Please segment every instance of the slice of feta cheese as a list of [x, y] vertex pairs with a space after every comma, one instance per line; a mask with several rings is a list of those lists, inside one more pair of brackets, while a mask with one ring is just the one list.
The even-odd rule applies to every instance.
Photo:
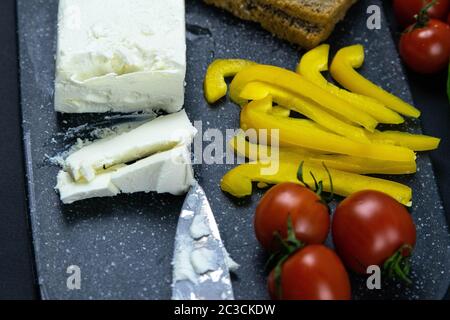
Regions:
[[60, 197], [63, 203], [68, 204], [89, 198], [114, 196], [120, 193], [150, 192], [167, 193], [178, 195], [185, 193], [194, 182], [193, 173], [190, 158], [190, 154], [186, 145], [182, 145], [171, 150], [155, 154], [129, 165], [117, 166], [96, 175], [94, 179], [88, 182], [83, 179], [82, 181], [75, 181], [70, 174], [64, 171], [60, 171], [57, 178], [57, 184], [56, 189], [60, 192]]
[[161, 117], [143, 124], [135, 129], [112, 138], [100, 139], [68, 156], [65, 162], [64, 169], [71, 174], [76, 182], [83, 178], [91, 182], [96, 176], [96, 172], [113, 166], [119, 164], [124, 164], [144, 158], [154, 153], [171, 149], [176, 146], [185, 144], [189, 145], [197, 132], [189, 120], [184, 110], [180, 112]]
[[184, 0], [169, 0], [159, 1], [137, 0], [59, 0], [58, 33], [56, 58], [55, 111], [71, 113], [106, 112], [129, 112], [160, 109], [172, 113], [180, 110], [184, 102], [184, 84], [186, 69], [185, 11]]
[[92, 182], [83, 181], [75, 183], [70, 174], [64, 171], [59, 171], [57, 178], [57, 184], [56, 188], [59, 192], [61, 201], [66, 204], [69, 204], [81, 200], [97, 197], [108, 197], [115, 196], [121, 192], [111, 181], [111, 173], [100, 174]]
[[112, 176], [112, 183], [120, 189], [124, 193], [149, 192], [168, 193], [178, 195], [185, 193], [194, 182], [192, 166], [191, 165], [190, 154], [186, 146], [182, 145], [171, 150], [153, 155], [116, 171]]

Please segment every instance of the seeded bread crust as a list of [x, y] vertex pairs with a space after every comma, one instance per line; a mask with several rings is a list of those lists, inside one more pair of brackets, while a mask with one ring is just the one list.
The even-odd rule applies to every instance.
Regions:
[[290, 14], [274, 6], [263, 4], [258, 0], [204, 0], [205, 3], [214, 5], [230, 12], [239, 18], [259, 23], [264, 28], [280, 38], [289, 41], [302, 47], [308, 49], [312, 48], [316, 46], [327, 39], [333, 30], [337, 22], [345, 16], [346, 10], [343, 11], [336, 15], [336, 17], [326, 25], [321, 25], [304, 20]]
[[270, 6], [297, 18], [321, 25], [327, 25], [330, 23], [337, 23], [347, 11], [357, 0], [252, 0], [264, 6]]
[[279, 13], [275, 16], [266, 10], [261, 10], [259, 17], [260, 17], [259, 22], [263, 28], [269, 31], [278, 37], [298, 45], [303, 48], [308, 49], [312, 49], [328, 38], [334, 29], [334, 24], [331, 24], [325, 27], [312, 24], [300, 19], [284, 16]]

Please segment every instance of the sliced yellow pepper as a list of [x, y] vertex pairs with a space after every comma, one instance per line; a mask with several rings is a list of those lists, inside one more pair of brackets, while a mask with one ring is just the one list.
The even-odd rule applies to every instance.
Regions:
[[371, 141], [375, 143], [389, 144], [394, 145], [405, 147], [415, 151], [428, 151], [437, 149], [439, 145], [441, 140], [437, 138], [429, 136], [412, 134], [406, 132], [392, 131], [376, 131], [373, 133], [367, 133]]
[[372, 132], [378, 123], [372, 116], [354, 107], [347, 102], [331, 94], [325, 90], [307, 80], [294, 72], [274, 66], [262, 65], [255, 65], [244, 69], [236, 75], [230, 85], [230, 95], [231, 99], [241, 105], [247, 102], [240, 97], [242, 91], [248, 83], [256, 81], [263, 82], [268, 84], [277, 86], [296, 95], [310, 99], [325, 108], [347, 119], [364, 127]]
[[418, 118], [421, 114], [419, 110], [390, 93], [381, 88], [365, 78], [353, 69], [361, 67], [364, 61], [364, 49], [362, 45], [353, 45], [339, 50], [332, 62], [330, 70], [334, 79], [347, 89], [353, 92], [374, 98], [381, 102], [386, 106], [399, 113], [411, 117]]
[[233, 76], [246, 67], [247, 67], [256, 63], [248, 60], [238, 59], [217, 59], [209, 65], [205, 76], [204, 85], [204, 89], [206, 100], [211, 104], [216, 102], [227, 94], [227, 85], [224, 78]]
[[[277, 156], [273, 152], [271, 146], [249, 142], [246, 138], [246, 134], [242, 131], [234, 136], [229, 142], [230, 147], [238, 154], [252, 161], [263, 160], [271, 159], [272, 156]], [[321, 154], [310, 150], [302, 148], [284, 147], [279, 147], [278, 157], [285, 154], [290, 155], [301, 156], [303, 160], [307, 159]]]
[[245, 135], [237, 135], [230, 141], [230, 145], [236, 153], [252, 161], [278, 160], [284, 162], [290, 162], [299, 163], [306, 160], [311, 163], [319, 166], [323, 164], [329, 168], [360, 174], [408, 174], [415, 173], [417, 169], [415, 161], [403, 162], [383, 161], [343, 155], [325, 155], [315, 154], [304, 149], [296, 148], [280, 148], [277, 156], [272, 150], [271, 146], [259, 145], [248, 142], [245, 138]]
[[371, 143], [367, 144], [356, 142], [346, 138], [323, 130], [313, 122], [309, 120], [279, 117], [271, 114], [272, 106], [272, 100], [270, 96], [262, 100], [257, 100], [253, 101], [244, 107], [241, 112], [241, 128], [245, 130], [252, 128], [262, 133], [260, 129], [266, 129], [266, 133], [270, 133], [273, 130], [279, 130], [279, 138], [280, 146], [295, 147], [301, 147], [325, 152], [357, 156], [371, 159], [395, 161], [415, 161], [415, 156], [414, 152], [406, 148], [396, 146]]
[[[297, 178], [297, 173], [300, 163], [280, 161], [278, 163], [278, 169], [276, 173], [272, 174], [262, 174], [269, 165], [273, 167], [273, 163], [269, 164], [258, 162], [249, 163], [240, 165], [227, 173], [223, 178], [221, 182], [221, 186], [222, 190], [236, 197], [240, 198], [248, 196], [252, 194], [252, 182], [258, 182], [270, 185], [288, 182], [296, 183], [301, 185], [301, 183]], [[407, 186], [394, 182], [377, 178], [364, 176], [333, 169], [329, 169], [332, 178], [334, 193], [345, 197], [362, 190], [374, 190], [383, 192], [389, 195], [404, 205], [411, 206], [412, 190]], [[324, 190], [330, 193], [331, 187], [326, 170], [322, 167], [305, 162], [303, 169], [305, 182], [310, 185], [314, 185], [314, 181], [309, 173], [312, 172], [318, 181], [323, 181]]]
[[292, 111], [288, 109], [280, 106], [274, 106], [272, 110], [272, 114], [283, 117], [289, 117], [291, 112]]
[[366, 135], [364, 129], [360, 127], [353, 126], [335, 117], [326, 111], [320, 106], [314, 102], [273, 85], [267, 84], [263, 82], [249, 82], [244, 88], [241, 93], [240, 97], [247, 100], [259, 100], [271, 95], [275, 103], [284, 107], [300, 113], [309, 118], [328, 130], [336, 133], [356, 141], [369, 143], [370, 141]]
[[310, 81], [326, 90], [336, 96], [344, 100], [361, 110], [366, 112], [376, 119], [378, 122], [388, 124], [399, 124], [404, 122], [404, 119], [396, 112], [388, 108], [380, 102], [372, 98], [350, 92], [340, 88], [329, 82], [321, 73], [328, 70], [329, 45], [323, 44], [305, 53], [301, 59], [297, 67], [296, 72], [303, 76]]

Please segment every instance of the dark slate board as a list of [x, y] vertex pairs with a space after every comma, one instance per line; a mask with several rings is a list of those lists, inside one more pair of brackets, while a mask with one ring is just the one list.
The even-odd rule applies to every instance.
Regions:
[[[53, 110], [53, 92], [57, 5], [57, 0], [18, 0], [23, 125], [29, 192], [29, 204], [38, 274], [42, 297], [46, 299], [96, 299], [125, 298], [170, 299], [171, 260], [177, 217], [184, 198], [165, 195], [143, 194], [120, 196], [113, 199], [93, 199], [66, 206], [61, 204], [54, 189], [57, 168], [49, 163], [46, 156], [52, 156], [65, 149], [71, 141], [62, 138], [67, 129], [104, 120], [105, 115], [57, 115]], [[296, 48], [271, 36], [256, 25], [241, 21], [219, 10], [206, 6], [200, 1], [187, 0], [188, 69], [186, 95], [186, 108], [192, 121], [202, 120], [204, 129], [211, 128], [227, 129], [239, 127], [239, 109], [226, 99], [214, 107], [208, 106], [203, 97], [202, 80], [208, 64], [215, 58], [247, 58], [263, 63], [293, 68], [300, 54]], [[418, 241], [413, 260], [413, 286], [406, 286], [385, 281], [381, 291], [367, 291], [363, 278], [353, 277], [353, 290], [355, 299], [441, 299], [448, 287], [450, 276], [450, 238], [430, 161], [427, 155], [418, 155], [419, 172], [414, 176], [394, 178], [414, 188], [414, 205], [411, 211], [418, 227]], [[236, 201], [223, 194], [219, 187], [220, 179], [233, 165], [196, 165], [196, 176], [205, 189], [219, 225], [223, 239], [232, 256], [242, 265], [233, 281], [236, 299], [267, 299], [264, 266], [266, 256], [254, 238], [252, 222], [254, 208], [263, 193], [257, 192], [250, 200]], [[381, 5], [381, 1], [361, 1], [351, 9], [345, 22], [339, 24], [330, 41], [334, 50], [352, 43], [363, 43], [369, 56], [361, 71], [371, 79], [410, 102], [411, 97], [404, 74], [384, 18], [382, 31], [371, 31], [366, 28], [366, 9], [369, 4]], [[80, 265], [82, 276], [81, 290], [69, 291], [66, 286], [68, 265]], [[408, 122], [405, 128], [413, 132], [420, 132], [419, 122]]]

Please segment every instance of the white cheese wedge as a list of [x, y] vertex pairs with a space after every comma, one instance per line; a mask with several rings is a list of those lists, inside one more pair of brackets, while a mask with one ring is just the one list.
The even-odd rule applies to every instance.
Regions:
[[189, 145], [197, 131], [192, 125], [187, 116], [184, 110], [180, 112], [161, 117], [143, 124], [135, 129], [112, 138], [102, 139], [98, 140], [74, 153], [67, 157], [64, 167], [72, 176], [76, 182], [83, 178], [88, 181], [92, 181], [96, 176], [96, 172], [102, 170], [106, 169], [118, 164], [124, 164], [144, 158], [156, 152], [169, 150], [178, 145]]
[[129, 112], [159, 109], [172, 113], [180, 110], [184, 102], [184, 83], [186, 68], [185, 11], [184, 0], [59, 0], [58, 33], [56, 60], [55, 103], [56, 111], [70, 113], [105, 112]]
[[159, 153], [139, 161], [131, 165], [121, 168], [112, 174], [111, 181], [116, 186], [124, 193], [147, 192], [169, 193], [176, 195], [181, 195], [187, 191], [194, 181], [193, 172], [190, 159], [190, 154], [186, 146], [183, 145], [168, 151]]
[[81, 200], [98, 197], [110, 197], [115, 196], [120, 193], [120, 190], [111, 183], [111, 173], [99, 174], [92, 182], [86, 182], [86, 181], [75, 183], [70, 174], [64, 171], [59, 171], [57, 178], [57, 185], [56, 187], [60, 194], [60, 198], [63, 203], [68, 204]]
[[129, 165], [118, 166], [109, 170], [96, 175], [92, 181], [88, 182], [84, 180], [80, 181], [74, 181], [70, 174], [64, 171], [60, 171], [57, 177], [57, 184], [56, 188], [59, 192], [62, 203], [69, 204], [81, 200], [98, 197], [110, 197], [122, 193], [148, 192], [169, 193], [176, 195], [184, 194], [194, 182], [192, 167], [190, 161], [190, 154], [185, 144], [171, 150], [155, 154]]

